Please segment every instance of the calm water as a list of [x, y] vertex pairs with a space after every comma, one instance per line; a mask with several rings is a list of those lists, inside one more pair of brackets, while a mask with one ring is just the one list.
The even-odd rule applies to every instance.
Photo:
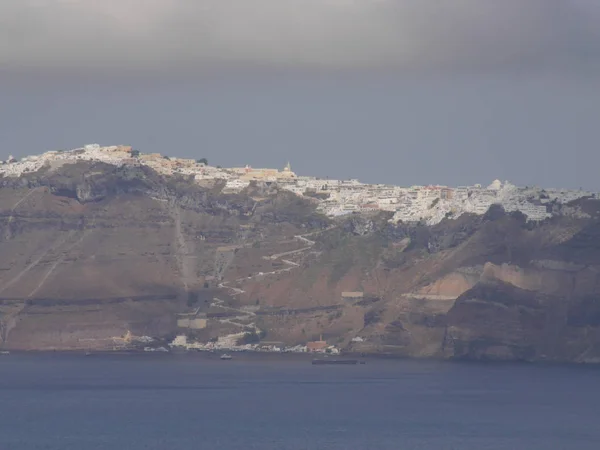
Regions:
[[555, 450], [600, 449], [600, 368], [462, 364], [406, 361], [370, 361], [364, 366], [312, 366], [308, 361], [286, 360], [211, 361], [197, 357], [169, 355], [111, 356], [39, 355], [0, 356], [0, 450], [81, 450], [104, 449], [128, 450], [253, 449], [366, 449]]

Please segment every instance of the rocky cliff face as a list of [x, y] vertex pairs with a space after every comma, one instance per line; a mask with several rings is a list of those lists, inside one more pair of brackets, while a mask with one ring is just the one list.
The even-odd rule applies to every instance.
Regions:
[[239, 195], [224, 195], [219, 184], [201, 187], [182, 177], [163, 178], [148, 168], [122, 167], [86, 162], [49, 169], [15, 179], [0, 179], [0, 346], [12, 349], [83, 349], [120, 347], [126, 333], [167, 339], [182, 331], [177, 321], [183, 317], [206, 317], [206, 328], [184, 331], [202, 341], [258, 326], [266, 340], [295, 344], [322, 337], [350, 351], [429, 357], [571, 361], [600, 361], [600, 205], [594, 200], [582, 200], [566, 205], [555, 205], [555, 217], [538, 224], [527, 223], [522, 215], [493, 208], [484, 216], [465, 215], [430, 227], [388, 223], [389, 215], [356, 216], [332, 221], [315, 212], [315, 204], [268, 185], [252, 185]]

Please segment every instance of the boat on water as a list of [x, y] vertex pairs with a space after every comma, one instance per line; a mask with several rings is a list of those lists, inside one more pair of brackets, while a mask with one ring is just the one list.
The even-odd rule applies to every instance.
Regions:
[[163, 347], [159, 347], [155, 348], [146, 346], [148, 347], [144, 347], [143, 351], [146, 352], [151, 352], [168, 353], [169, 351], [167, 348]]
[[224, 354], [220, 356], [220, 359], [223, 360], [231, 360], [232, 358], [232, 356], [228, 354]]
[[8, 351], [0, 351], [0, 355], [8, 355], [11, 353]]
[[354, 365], [358, 364], [358, 360], [352, 359], [313, 359], [312, 362], [313, 365]]

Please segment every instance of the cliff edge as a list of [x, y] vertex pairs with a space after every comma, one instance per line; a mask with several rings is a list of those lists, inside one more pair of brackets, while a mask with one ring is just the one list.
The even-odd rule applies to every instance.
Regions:
[[552, 216], [533, 223], [520, 213], [493, 206], [484, 214], [450, 215], [436, 224], [391, 222], [392, 213], [376, 211], [331, 218], [320, 213], [315, 199], [298, 196], [265, 179], [249, 182], [241, 191], [229, 192], [224, 183], [198, 183], [185, 174], [164, 175], [148, 167], [133, 165], [117, 166], [96, 161], [80, 161], [0, 179], [0, 344], [4, 349], [40, 350], [63, 349], [112, 349], [131, 344], [132, 337], [149, 337], [166, 343], [181, 333], [204, 343], [243, 332], [260, 341], [300, 346], [319, 337], [347, 351], [420, 357], [587, 362], [600, 362], [600, 200], [581, 198], [565, 204], [552, 204]]

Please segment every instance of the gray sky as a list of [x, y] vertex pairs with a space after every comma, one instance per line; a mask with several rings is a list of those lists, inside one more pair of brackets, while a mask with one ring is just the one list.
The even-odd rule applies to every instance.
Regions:
[[68, 0], [0, 0], [0, 155], [22, 155], [95, 142], [106, 144], [127, 143], [143, 151], [158, 151], [175, 156], [207, 157], [211, 163], [225, 165], [282, 166], [289, 159], [298, 173], [405, 185], [435, 183], [454, 185], [504, 179], [523, 184], [600, 189], [600, 2], [596, 0]]

